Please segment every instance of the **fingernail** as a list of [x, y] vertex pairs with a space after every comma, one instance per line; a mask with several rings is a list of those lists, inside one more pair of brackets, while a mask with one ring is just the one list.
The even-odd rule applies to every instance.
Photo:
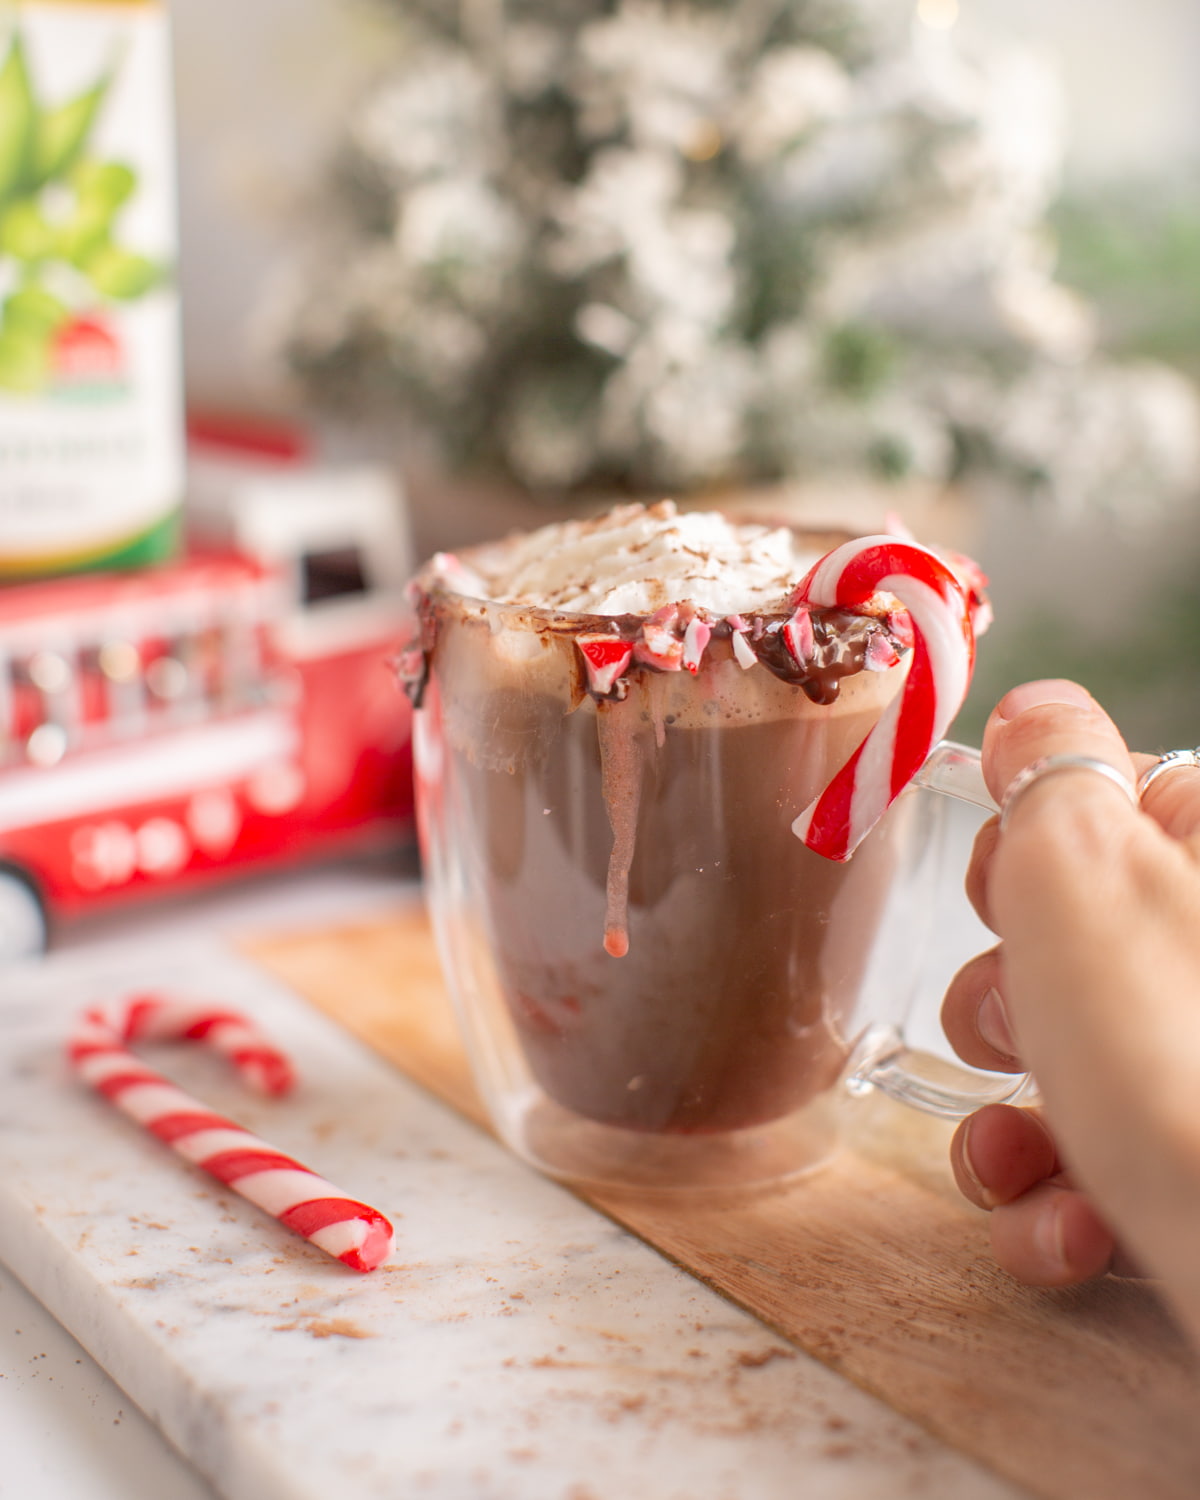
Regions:
[[981, 998], [976, 1015], [976, 1027], [978, 1035], [993, 1050], [1007, 1060], [1015, 1062], [1017, 1057], [1016, 1048], [1001, 995], [995, 987], [990, 987]]
[[1060, 1195], [1056, 1194], [1043, 1204], [1034, 1221], [1032, 1232], [1032, 1243], [1048, 1271], [1059, 1272], [1066, 1269], [1065, 1229]]
[[1039, 681], [1022, 684], [1010, 690], [997, 706], [996, 717], [1003, 722], [1009, 722], [1032, 708], [1051, 705], [1064, 705], [1078, 707], [1094, 707], [1094, 699], [1083, 687], [1069, 680], [1056, 679]]
[[988, 1209], [996, 1206], [997, 1200], [992, 1192], [984, 1184], [971, 1156], [971, 1147], [972, 1121], [968, 1120], [960, 1134], [960, 1164], [978, 1193], [980, 1201]]

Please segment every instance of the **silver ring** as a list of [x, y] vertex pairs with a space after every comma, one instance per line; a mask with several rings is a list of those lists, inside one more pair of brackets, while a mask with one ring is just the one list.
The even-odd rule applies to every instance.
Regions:
[[1097, 758], [1083, 755], [1061, 754], [1035, 760], [1018, 773], [1009, 784], [1002, 800], [999, 825], [1001, 832], [1006, 828], [1014, 805], [1025, 792], [1038, 781], [1048, 776], [1067, 771], [1084, 770], [1100, 775], [1121, 789], [1133, 807], [1138, 806], [1138, 796], [1128, 778], [1110, 764]]
[[1162, 755], [1156, 763], [1146, 770], [1138, 780], [1136, 789], [1139, 800], [1143, 798], [1149, 786], [1160, 776], [1175, 769], [1191, 767], [1200, 768], [1200, 748], [1170, 751]]

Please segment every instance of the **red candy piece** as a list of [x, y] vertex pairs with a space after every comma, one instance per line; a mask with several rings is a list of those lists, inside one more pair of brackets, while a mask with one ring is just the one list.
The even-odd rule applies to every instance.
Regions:
[[582, 634], [576, 637], [576, 644], [584, 658], [588, 675], [589, 689], [598, 696], [607, 697], [613, 694], [618, 680], [628, 668], [633, 656], [633, 645], [616, 636], [604, 634]]
[[815, 654], [815, 640], [811, 617], [807, 608], [803, 606], [796, 608], [792, 616], [784, 626], [782, 634], [789, 651], [799, 666], [803, 666], [812, 660]]
[[674, 632], [679, 612], [676, 605], [667, 605], [657, 611], [646, 620], [642, 629], [642, 639], [634, 645], [634, 655], [637, 660], [663, 671], [677, 671], [683, 665], [684, 643]]
[[698, 672], [702, 657], [712, 635], [712, 628], [698, 617], [694, 616], [688, 624], [683, 641], [682, 665], [695, 676]]
[[906, 609], [896, 609], [889, 612], [886, 617], [886, 622], [888, 633], [901, 650], [911, 648], [914, 643], [914, 633], [911, 619]]
[[864, 655], [864, 668], [870, 671], [886, 671], [900, 662], [900, 654], [890, 639], [884, 633], [877, 633], [871, 636]]
[[977, 637], [983, 634], [991, 624], [993, 616], [990, 602], [986, 596], [987, 576], [973, 559], [961, 553], [944, 550], [940, 555], [956, 576], [966, 596], [974, 632]]

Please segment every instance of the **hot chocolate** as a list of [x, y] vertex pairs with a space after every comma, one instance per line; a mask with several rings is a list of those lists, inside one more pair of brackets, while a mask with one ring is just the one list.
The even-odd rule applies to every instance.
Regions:
[[861, 609], [790, 609], [789, 591], [811, 562], [841, 539], [680, 517], [667, 507], [627, 507], [598, 523], [572, 523], [428, 566], [416, 586], [423, 635], [404, 665], [410, 689], [420, 703], [425, 849], [436, 884], [459, 893], [465, 917], [449, 936], [471, 967], [473, 985], [505, 1009], [531, 1080], [573, 1115], [631, 1131], [673, 1133], [738, 1131], [786, 1116], [829, 1087], [844, 1063], [856, 1000], [893, 869], [892, 829], [905, 810], [897, 807], [848, 864], [832, 863], [802, 846], [790, 825], [850, 756], [900, 688], [909, 636], [905, 614], [884, 597]]

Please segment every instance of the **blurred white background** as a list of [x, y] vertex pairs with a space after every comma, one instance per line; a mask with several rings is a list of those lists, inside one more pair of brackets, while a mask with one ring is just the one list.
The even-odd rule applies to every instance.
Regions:
[[1070, 142], [1067, 168], [1079, 179], [1110, 179], [1194, 165], [1200, 152], [1200, 93], [1194, 84], [1200, 60], [1200, 7], [1191, 0], [1041, 0], [960, 0], [961, 24], [1014, 36], [1041, 47], [1054, 59], [1063, 80]]
[[247, 325], [265, 287], [272, 263], [286, 243], [289, 210], [328, 151], [339, 119], [352, 102], [358, 82], [379, 65], [384, 33], [370, 24], [370, 7], [355, 0], [170, 0], [176, 73], [182, 279], [186, 380], [191, 401], [227, 407], [262, 402], [266, 393], [251, 380], [246, 357]]
[[[389, 31], [372, 13], [371, 0], [170, 0], [176, 52], [186, 377], [190, 398], [207, 405], [270, 404], [273, 394], [252, 377], [246, 349], [250, 314], [263, 294], [273, 259], [286, 244], [288, 206], [308, 185], [362, 81], [386, 60]], [[1082, 184], [1185, 171], [1200, 159], [1200, 5], [1191, 0], [934, 0], [925, 10], [964, 29], [1017, 38], [1052, 57], [1063, 81], [1069, 140], [1067, 177]]]
[[[369, 81], [393, 59], [400, 0], [168, 0], [175, 30], [186, 385], [192, 406], [287, 411], [287, 396], [253, 356], [253, 325], [295, 231], [297, 204], [310, 193], [309, 216], [322, 214], [322, 168]], [[1060, 78], [1066, 140], [1058, 276], [1103, 306], [1102, 328], [1117, 358], [1162, 357], [1200, 375], [1200, 321], [1191, 292], [1200, 244], [1200, 3], [1182, 0], [911, 0], [915, 27], [956, 28], [962, 40], [1017, 42], [1048, 60]], [[1191, 644], [1200, 625], [1200, 593], [1194, 584], [1200, 551], [1200, 506], [1158, 509], [1152, 487], [1135, 481], [1122, 487], [1123, 514], [1082, 518], [1030, 503], [1020, 484], [973, 510], [961, 545], [981, 559], [991, 578], [998, 619], [959, 730], [964, 738], [979, 734], [986, 709], [1012, 681], [1043, 675], [1078, 676], [1107, 703], [1126, 732], [1141, 743], [1194, 742], [1200, 674]], [[904, 0], [856, 0], [866, 13], [887, 13]], [[529, 523], [495, 514], [490, 529]], [[1095, 641], [1115, 639], [1124, 650], [1097, 649]], [[434, 545], [459, 545], [448, 531]], [[1113, 618], [1126, 622], [1113, 638]]]

